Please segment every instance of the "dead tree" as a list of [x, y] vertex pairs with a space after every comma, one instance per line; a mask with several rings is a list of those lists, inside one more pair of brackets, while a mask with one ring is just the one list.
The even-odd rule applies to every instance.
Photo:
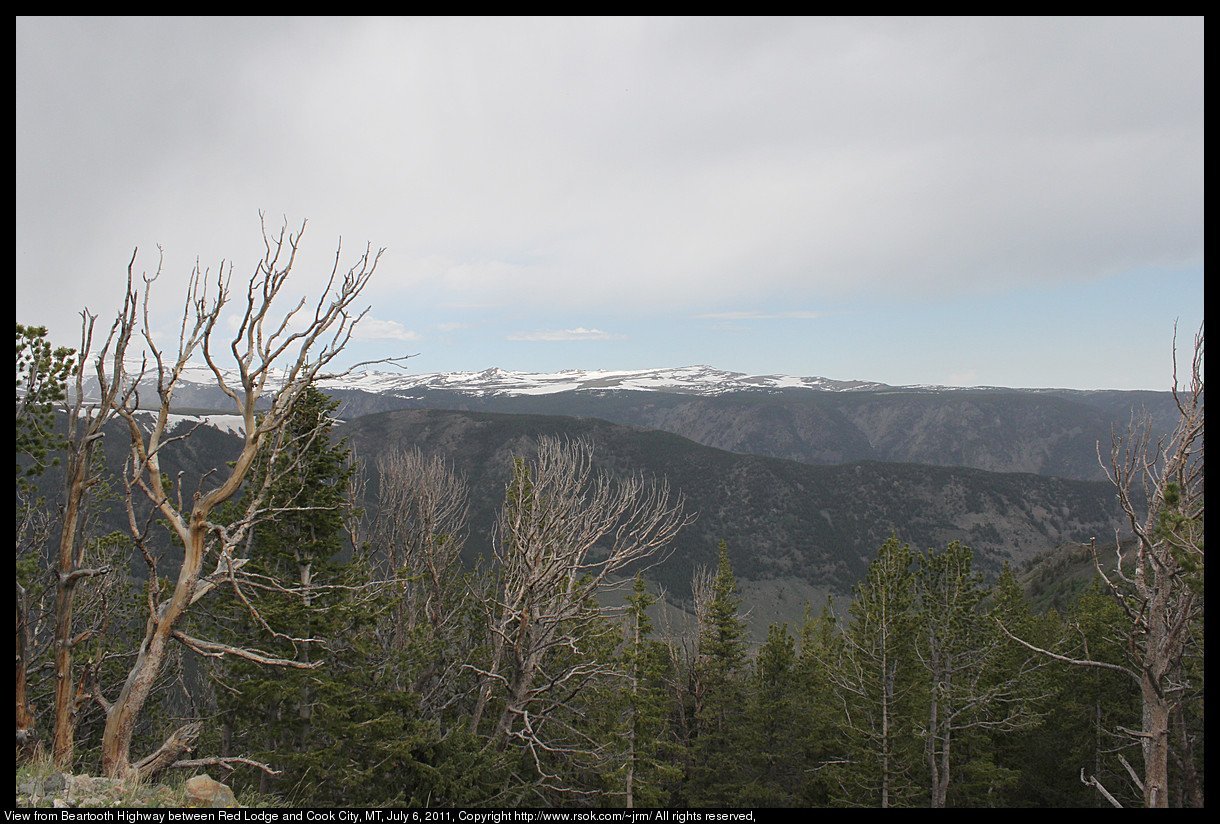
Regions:
[[404, 631], [425, 621], [438, 630], [444, 619], [447, 579], [456, 566], [464, 542], [468, 507], [465, 482], [438, 457], [426, 458], [416, 449], [405, 452], [395, 449], [378, 456], [379, 501], [373, 542], [382, 554], [386, 578], [398, 578], [402, 588], [398, 602], [404, 611], [399, 616]]
[[[1025, 646], [1070, 664], [1105, 668], [1124, 673], [1137, 685], [1141, 695], [1142, 721], [1140, 730], [1121, 730], [1139, 741], [1143, 758], [1143, 776], [1128, 770], [1141, 790], [1147, 807], [1169, 806], [1169, 765], [1173, 719], [1191, 686], [1183, 677], [1183, 659], [1191, 644], [1202, 610], [1204, 491], [1204, 333], [1202, 325], [1194, 340], [1191, 373], [1184, 387], [1179, 383], [1175, 334], [1173, 393], [1179, 412], [1178, 424], [1168, 438], [1154, 439], [1151, 419], [1145, 416], [1134, 422], [1125, 435], [1114, 434], [1108, 459], [1098, 453], [1134, 535], [1134, 549], [1124, 552], [1120, 541], [1116, 570], [1108, 574], [1094, 551], [1096, 568], [1126, 615], [1126, 665], [1106, 663], [1059, 654], [1019, 641]], [[1096, 779], [1085, 779], [1081, 779], [1097, 787]]]
[[[426, 457], [417, 449], [406, 451], [394, 449], [377, 457], [379, 498], [370, 538], [381, 568], [378, 576], [388, 582], [391, 599], [389, 616], [382, 641], [388, 648], [401, 651], [411, 638], [428, 637], [444, 650], [458, 650], [464, 645], [458, 638], [460, 617], [470, 596], [461, 578], [460, 555], [465, 541], [468, 500], [466, 481], [438, 456]], [[447, 654], [430, 659], [406, 686], [421, 697], [421, 706], [434, 711], [453, 697], [445, 692], [453, 686], [452, 670], [461, 663]]]
[[611, 663], [579, 652], [600, 616], [592, 600], [632, 566], [654, 559], [689, 520], [683, 513], [683, 502], [666, 485], [631, 476], [616, 480], [593, 469], [591, 445], [583, 441], [572, 443], [542, 437], [535, 460], [514, 459], [514, 470], [496, 528], [494, 550], [500, 578], [493, 595], [485, 604], [491, 647], [490, 661], [483, 667], [471, 665], [481, 682], [469, 728], [477, 734], [488, 707], [496, 707], [488, 742], [498, 750], [520, 745], [538, 769], [536, 785], [559, 793], [574, 789], [546, 765], [557, 760], [598, 759], [601, 749], [565, 720], [569, 701], [591, 682], [621, 675]]
[[[34, 710], [28, 683], [28, 673], [31, 663], [39, 657], [36, 641], [37, 615], [32, 614], [32, 593], [23, 586], [19, 574], [16, 580], [15, 682], [16, 744], [20, 755], [31, 755], [38, 735]], [[16, 554], [19, 559], [24, 555], [40, 555], [56, 530], [54, 520], [44, 507], [30, 500], [31, 490], [18, 487], [17, 494]]]
[[[269, 514], [262, 508], [274, 474], [268, 473], [259, 490], [253, 490], [243, 514], [227, 526], [211, 520], [218, 506], [238, 493], [260, 451], [273, 466], [276, 454], [286, 446], [283, 434], [294, 405], [312, 382], [345, 374], [325, 371], [347, 344], [362, 313], [351, 308], [375, 270], [381, 251], [373, 255], [367, 247], [349, 270], [340, 273], [340, 246], [324, 293], [309, 313], [304, 299], [284, 313], [277, 302], [292, 271], [302, 232], [268, 234], [264, 223], [265, 254], [250, 279], [235, 331], [227, 346], [232, 361], [220, 358], [221, 316], [230, 299], [231, 268], [221, 268], [213, 285], [197, 266], [190, 277], [176, 354], [165, 351], [154, 342], [148, 307], [148, 291], [161, 273], [145, 277], [142, 330], [147, 352], [142, 368], [128, 376], [115, 408], [127, 426], [131, 446], [125, 474], [129, 527], [149, 566], [146, 598], [148, 615], [143, 640], [118, 695], [112, 700], [96, 695], [106, 714], [102, 745], [102, 770], [109, 776], [159, 769], [174, 759], [153, 756], [133, 764], [129, 751], [136, 726], [173, 641], [205, 656], [233, 655], [273, 666], [318, 666], [275, 657], [255, 649], [188, 636], [179, 626], [194, 603], [220, 584], [240, 586], [245, 538], [254, 523]], [[170, 420], [173, 397], [185, 369], [198, 356], [243, 419], [244, 442], [234, 461], [202, 481], [194, 495], [162, 476], [162, 452], [168, 444], [188, 436], [173, 429]], [[157, 557], [146, 538], [148, 527], [137, 513], [136, 496], [151, 504], [152, 518], [161, 519], [182, 545], [183, 559], [176, 580], [163, 592], [158, 582]], [[158, 752], [189, 751], [194, 726], [188, 725], [175, 733]], [[151, 424], [140, 410], [143, 381], [156, 381]], [[316, 639], [293, 639], [306, 644]]]
[[[55, 763], [62, 768], [69, 766], [74, 758], [74, 738], [80, 709], [89, 699], [88, 689], [77, 683], [73, 667], [74, 650], [91, 636], [90, 630], [76, 634], [73, 624], [73, 612], [77, 585], [82, 581], [110, 573], [109, 566], [87, 566], [85, 524], [93, 490], [103, 479], [95, 460], [105, 425], [114, 415], [123, 380], [123, 365], [136, 321], [137, 299], [132, 289], [134, 253], [129, 265], [124, 302], [99, 353], [91, 358], [95, 316], [83, 310], [81, 343], [74, 369], [75, 389], [65, 403], [67, 437], [63, 504], [56, 570], [56, 598], [54, 640], [55, 670], [55, 705], [53, 752]], [[86, 383], [91, 361], [99, 397], [95, 403], [86, 401]]]
[[1128, 616], [1132, 671], [1138, 676], [1142, 709], [1142, 728], [1138, 735], [1144, 759], [1143, 791], [1146, 807], [1167, 807], [1169, 802], [1169, 758], [1172, 715], [1189, 687], [1181, 681], [1182, 663], [1197, 618], [1202, 612], [1201, 588], [1203, 559], [1204, 483], [1204, 332], [1201, 326], [1194, 342], [1191, 372], [1186, 388], [1179, 387], [1175, 341], [1173, 396], [1180, 412], [1177, 426], [1168, 439], [1152, 443], [1152, 423], [1146, 418], [1135, 425], [1125, 438], [1114, 437], [1107, 473], [1137, 541], [1127, 573], [1121, 556], [1113, 578], [1107, 577], [1099, 563], [1098, 568]]

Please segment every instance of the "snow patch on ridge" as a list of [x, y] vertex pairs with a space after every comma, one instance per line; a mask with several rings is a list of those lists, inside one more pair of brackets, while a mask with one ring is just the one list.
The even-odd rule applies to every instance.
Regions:
[[705, 395], [713, 395], [742, 391], [801, 389], [828, 391], [855, 391], [884, 388], [884, 384], [859, 381], [836, 381], [820, 377], [795, 377], [783, 375], [748, 375], [701, 366], [633, 370], [565, 370], [555, 373], [526, 373], [493, 368], [478, 372], [437, 373], [416, 375], [379, 372], [354, 373], [340, 380], [326, 382], [324, 386], [380, 393], [404, 393], [424, 389], [441, 389], [474, 395], [541, 395], [573, 391], [597, 391], [616, 390], [670, 392]]

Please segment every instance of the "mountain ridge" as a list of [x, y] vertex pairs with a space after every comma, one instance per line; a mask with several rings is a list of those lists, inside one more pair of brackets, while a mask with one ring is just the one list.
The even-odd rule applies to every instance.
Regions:
[[886, 387], [876, 382], [834, 380], [822, 377], [796, 377], [780, 374], [754, 375], [717, 369], [706, 365], [628, 370], [592, 370], [570, 369], [547, 373], [536, 373], [507, 370], [495, 367], [480, 371], [446, 372], [398, 375], [394, 373], [374, 371], [354, 373], [343, 381], [343, 388], [373, 388], [379, 392], [407, 392], [418, 389], [439, 389], [482, 396], [553, 394], [572, 391], [594, 391], [617, 390], [713, 395], [742, 391], [770, 391], [786, 389], [806, 389], [822, 391], [864, 391]]
[[[1112, 532], [1122, 519], [1107, 485], [1020, 473], [992, 473], [974, 469], [867, 461], [833, 466], [816, 466], [788, 460], [733, 453], [703, 445], [671, 433], [618, 425], [600, 419], [409, 408], [364, 416], [338, 426], [336, 436], [346, 437], [358, 456], [371, 457], [391, 448], [419, 448], [424, 454], [441, 456], [465, 476], [472, 491], [470, 556], [490, 554], [491, 523], [500, 504], [514, 456], [528, 457], [541, 436], [590, 440], [598, 466], [614, 473], [634, 472], [665, 479], [698, 510], [698, 519], [677, 536], [674, 555], [657, 574], [669, 589], [684, 586], [695, 568], [714, 565], [717, 542], [727, 540], [737, 575], [752, 580], [793, 577], [843, 593], [859, 578], [881, 544], [896, 529], [900, 539], [922, 548], [958, 540], [975, 547], [979, 568], [993, 574], [1004, 560], [1020, 563], [1061, 543]], [[370, 497], [376, 494], [375, 466], [369, 465]]]
[[[339, 416], [349, 419], [396, 409], [427, 408], [479, 412], [586, 417], [670, 432], [705, 445], [736, 452], [829, 465], [862, 460], [874, 460], [970, 467], [997, 472], [1025, 472], [1083, 480], [1102, 480], [1105, 476], [1098, 454], [1107, 456], [1113, 431], [1125, 431], [1139, 409], [1152, 415], [1154, 436], [1171, 431], [1178, 415], [1171, 393], [1082, 390], [890, 386], [873, 382], [736, 373], [700, 366], [671, 369], [629, 370], [568, 370], [551, 373], [522, 373], [495, 368], [477, 372], [414, 374], [368, 371], [320, 382], [319, 387], [342, 402]], [[231, 404], [206, 368], [190, 367], [175, 391], [176, 411], [223, 409]]]
[[[325, 378], [318, 383], [321, 388], [351, 389], [379, 394], [431, 390], [442, 390], [480, 396], [532, 395], [615, 390], [714, 395], [738, 392], [781, 392], [789, 390], [806, 390], [818, 392], [957, 392], [998, 391], [1024, 393], [1057, 393], [1084, 394], [1129, 391], [1125, 390], [1088, 390], [1063, 387], [1011, 387], [988, 385], [892, 384], [860, 379], [835, 379], [822, 376], [794, 376], [781, 373], [746, 373], [720, 369], [706, 364], [675, 367], [660, 367], [640, 369], [566, 369], [553, 372], [529, 372], [493, 366], [482, 370], [417, 373], [382, 370], [353, 371], [338, 378]], [[183, 371], [180, 386], [215, 386], [215, 380], [209, 367], [191, 362]], [[270, 381], [283, 380], [280, 372], [272, 369]], [[139, 373], [140, 363], [133, 362], [129, 367], [133, 375]], [[221, 370], [235, 376], [235, 370]]]

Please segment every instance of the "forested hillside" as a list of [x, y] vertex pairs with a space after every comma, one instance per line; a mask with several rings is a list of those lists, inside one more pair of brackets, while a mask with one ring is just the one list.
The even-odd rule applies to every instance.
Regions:
[[[830, 467], [724, 452], [665, 433], [589, 419], [405, 409], [337, 423], [338, 402], [315, 387], [328, 350], [270, 388], [257, 382], [272, 350], [254, 341], [241, 392], [229, 390], [243, 423], [237, 434], [176, 419], [171, 388], [190, 347], [163, 374], [160, 407], [145, 411], [119, 364], [124, 337], [137, 327], [132, 303], [102, 352], [114, 354], [102, 404], [87, 407], [65, 387], [88, 361], [50, 346], [41, 330], [18, 327], [17, 730], [19, 760], [44, 750], [63, 769], [148, 779], [175, 768], [231, 768], [230, 783], [296, 805], [570, 805], [617, 807], [896, 806], [1201, 806], [1204, 795], [1202, 336], [1174, 435], [1154, 452], [1136, 429], [1113, 455], [1111, 484], [913, 464], [862, 462]], [[741, 577], [752, 582], [795, 578], [841, 594], [836, 602], [769, 625], [764, 642], [750, 643]], [[1106, 534], [1129, 531], [1119, 563], [1106, 563]], [[1089, 567], [1051, 552], [1061, 545], [1089, 546]], [[341, 305], [317, 315], [344, 324]]]
[[[1068, 657], [1083, 653], [1120, 666], [1123, 613], [1101, 588], [1083, 583], [1056, 611], [1038, 615], [1007, 566], [991, 586], [983, 583], [976, 554], [951, 539], [914, 550], [904, 537], [878, 540], [837, 606], [772, 628], [764, 645], [748, 645], [737, 568], [792, 570], [757, 550], [761, 542], [672, 541], [689, 556], [667, 574], [694, 587], [680, 598], [696, 618], [655, 606], [659, 568], [639, 576], [624, 609], [606, 613], [594, 604], [624, 601], [593, 588], [565, 601], [566, 585], [535, 583], [549, 592], [521, 601], [535, 572], [508, 564], [512, 547], [547, 554], [545, 541], [528, 550], [529, 529], [508, 540], [503, 513], [518, 512], [541, 481], [538, 445], [593, 444], [599, 468], [668, 466], [678, 478], [706, 475], [745, 499], [782, 500], [794, 487], [762, 484], [741, 461], [772, 483], [789, 473], [832, 473], [818, 486], [804, 479], [806, 495], [825, 488], [831, 518], [846, 518], [843, 502], [961, 484], [960, 471], [884, 465], [828, 469], [727, 455], [669, 436], [587, 421], [429, 412], [385, 414], [342, 427], [351, 439], [319, 445], [307, 485], [315, 511], [285, 512], [256, 530], [239, 598], [219, 594], [188, 623], [189, 631], [248, 645], [282, 665], [202, 657], [186, 648], [166, 675], [138, 738], [151, 748], [185, 719], [208, 719], [195, 746], [218, 757], [251, 759], [281, 773], [240, 766], [229, 782], [301, 804], [595, 804], [607, 806], [910, 805], [1095, 805], [1100, 795], [1078, 779], [1083, 766], [1128, 804], [1140, 802], [1113, 750], [1122, 740], [1098, 731], [1139, 726], [1138, 690], [1120, 674], [1076, 667], [1021, 647], [1003, 632]], [[116, 535], [89, 550], [112, 555], [117, 567], [79, 612], [80, 627], [91, 627], [98, 688], [121, 675], [122, 650], [135, 643], [143, 569], [128, 540]], [[167, 467], [173, 475], [236, 440], [205, 426]], [[454, 470], [467, 469], [468, 518], [441, 524], [425, 490], [461, 497]], [[78, 710], [78, 760], [89, 769], [101, 720], [88, 703]], [[361, 466], [375, 478], [362, 495], [363, 518], [347, 509], [347, 482]], [[563, 581], [598, 573], [597, 548], [563, 563]], [[1029, 501], [1036, 485], [995, 489], [996, 477], [971, 495]], [[269, 625], [292, 627], [291, 638], [274, 636], [251, 618], [240, 597], [249, 598]], [[403, 457], [415, 489], [382, 490], [404, 467], [378, 457]], [[258, 580], [283, 580], [310, 594], [251, 587]], [[1181, 716], [1186, 741], [1202, 732], [1194, 712]], [[443, 460], [413, 451], [429, 442], [449, 445]], [[351, 529], [364, 538], [355, 557], [345, 547]], [[884, 470], [884, 479], [860, 481], [856, 470]], [[24, 568], [31, 593], [38, 587], [32, 557]], [[352, 465], [342, 459], [354, 443], [357, 455], [376, 454]], [[1001, 480], [1047, 485], [1046, 478], [1000, 476]], [[461, 564], [461, 550], [484, 557], [483, 565]], [[957, 687], [942, 694], [947, 666]], [[741, 508], [720, 516], [722, 524], [744, 516]], [[475, 503], [498, 487], [500, 501]], [[914, 524], [918, 509], [899, 516]]]
[[537, 395], [470, 395], [440, 388], [377, 394], [337, 387], [331, 392], [343, 401], [343, 416], [353, 418], [398, 408], [424, 408], [590, 417], [674, 433], [705, 445], [734, 452], [820, 464], [837, 464], [868, 460], [968, 467], [997, 472], [1020, 472], [1084, 480], [1105, 480], [1096, 447], [1107, 448], [1114, 430], [1125, 431], [1134, 415], [1148, 413], [1157, 434], [1169, 434], [1176, 422], [1177, 410], [1169, 392], [1073, 392], [1065, 390], [944, 389], [934, 390], [883, 388], [849, 392], [799, 390], [741, 391], [710, 397], [668, 392], [589, 390]]
[[[844, 594], [862, 576], [876, 548], [895, 531], [917, 545], [943, 545], [956, 539], [975, 548], [980, 569], [994, 577], [1004, 560], [1019, 563], [1066, 542], [1113, 535], [1122, 520], [1109, 485], [1022, 474], [1005, 474], [914, 464], [864, 462], [830, 467], [745, 455], [705, 447], [670, 433], [618, 426], [603, 421], [554, 416], [484, 414], [433, 410], [402, 410], [357, 418], [338, 428], [369, 470], [386, 451], [414, 449], [446, 460], [466, 479], [471, 492], [469, 557], [490, 556], [492, 526], [515, 456], [529, 455], [543, 436], [591, 442], [596, 465], [621, 476], [636, 473], [667, 480], [698, 517], [674, 539], [669, 555], [650, 575], [684, 598], [694, 570], [715, 565], [714, 548], [721, 539], [729, 543], [736, 573], [751, 580], [791, 577]], [[376, 470], [370, 472], [369, 493], [375, 495], [378, 481]]]
[[[460, 385], [455, 378], [403, 388], [401, 374], [375, 373], [350, 382], [330, 381], [322, 388], [342, 403], [340, 416], [348, 420], [397, 409], [430, 409], [592, 418], [668, 432], [726, 451], [829, 465], [868, 460], [976, 468], [996, 472], [1019, 472], [1082, 480], [1106, 480], [1097, 445], [1107, 452], [1113, 433], [1127, 430], [1134, 416], [1147, 415], [1156, 435], [1167, 436], [1177, 422], [1178, 410], [1170, 392], [1122, 391], [1022, 390], [986, 387], [955, 389], [866, 385], [849, 389], [739, 388], [701, 394], [680, 386], [649, 391], [627, 388], [598, 388], [598, 381], [588, 381], [592, 388], [534, 393]], [[184, 407], [223, 408], [227, 400], [216, 386], [188, 380], [176, 392], [176, 403]]]

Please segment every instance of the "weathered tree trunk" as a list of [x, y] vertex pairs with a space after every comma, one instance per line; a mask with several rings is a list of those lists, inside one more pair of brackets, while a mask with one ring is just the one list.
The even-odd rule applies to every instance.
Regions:
[[193, 749], [194, 744], [202, 730], [202, 724], [198, 722], [191, 722], [177, 729], [156, 752], [132, 766], [141, 779], [150, 779], [167, 769]]
[[1172, 725], [1177, 734], [1177, 752], [1176, 757], [1183, 776], [1182, 782], [1180, 806], [1188, 806], [1196, 808], [1204, 808], [1204, 795], [1203, 786], [1195, 762], [1194, 744], [1187, 729], [1181, 702], [1177, 702], [1172, 711]]
[[[285, 446], [285, 427], [296, 403], [350, 339], [354, 326], [368, 312], [352, 312], [351, 307], [371, 277], [382, 252], [372, 255], [368, 246], [347, 273], [340, 273], [338, 251], [326, 290], [300, 331], [289, 331], [290, 322], [306, 304], [304, 298], [278, 321], [268, 316], [293, 267], [300, 237], [282, 229], [277, 238], [263, 229], [265, 254], [247, 288], [244, 315], [230, 346], [235, 368], [225, 370], [215, 361], [216, 327], [229, 297], [229, 275], [221, 268], [213, 295], [208, 295], [207, 273], [196, 267], [190, 279], [176, 358], [166, 358], [154, 341], [148, 318], [148, 292], [146, 288], [143, 333], [151, 358], [136, 376], [125, 375], [121, 358], [116, 358], [115, 385], [124, 387], [115, 409], [128, 425], [131, 451], [126, 480], [129, 527], [139, 542], [144, 531], [136, 522], [134, 499], [137, 489], [152, 506], [154, 516], [165, 521], [184, 547], [184, 556], [173, 591], [161, 602], [155, 587], [155, 560], [150, 556], [149, 612], [144, 639], [118, 697], [111, 704], [97, 696], [107, 711], [102, 743], [102, 768], [107, 776], [119, 776], [131, 772], [130, 750], [135, 726], [163, 666], [170, 641], [175, 639], [204, 654], [234, 655], [268, 665], [313, 668], [313, 664], [261, 654], [255, 650], [188, 637], [177, 628], [193, 602], [226, 579], [237, 583], [234, 574], [246, 561], [232, 556], [260, 514], [261, 499], [257, 493], [243, 518], [226, 526], [208, 524], [209, 514], [239, 491], [264, 443], [271, 449], [270, 464]], [[200, 353], [222, 392], [232, 400], [243, 421], [245, 444], [216, 489], [196, 492], [192, 506], [184, 505], [181, 488], [174, 496], [161, 471], [160, 457], [163, 446], [183, 436], [169, 434], [169, 419], [175, 387], [189, 361]], [[151, 430], [136, 417], [140, 404], [139, 381], [155, 377], [159, 407]], [[210, 533], [218, 544], [216, 574], [210, 579], [201, 578]], [[150, 286], [161, 273], [143, 277]], [[284, 370], [272, 380], [272, 369]], [[400, 362], [398, 357], [374, 362]], [[337, 378], [350, 371], [325, 375]], [[266, 410], [256, 416], [256, 405]]]
[[85, 485], [85, 477], [92, 450], [87, 448], [70, 455], [66, 475], [66, 500], [59, 546], [56, 588], [56, 616], [54, 633], [55, 694], [55, 710], [52, 755], [57, 766], [62, 769], [70, 765], [74, 757], [74, 736], [76, 724], [75, 687], [73, 673], [74, 642], [72, 621], [76, 583], [81, 579], [75, 574], [77, 534]]
[[26, 673], [28, 641], [27, 607], [25, 589], [16, 582], [16, 684], [16, 738], [19, 748], [30, 744], [33, 735], [34, 717], [29, 705], [27, 694], [27, 678]]
[[[945, 727], [944, 738], [939, 756], [940, 762], [938, 766], [934, 765], [931, 804], [932, 808], [945, 808], [947, 804], [947, 792], [951, 776], [951, 739], [952, 731], [951, 727]], [[937, 756], [934, 751], [931, 757], [934, 762]]]
[[[302, 723], [299, 738], [296, 744], [299, 752], [305, 752], [309, 747], [312, 732], [313, 710], [313, 692], [310, 681], [303, 682], [298, 716]], [[302, 560], [298, 555], [298, 576], [303, 592], [303, 602], [306, 609], [312, 608], [312, 593], [310, 589], [312, 582], [312, 564]], [[306, 665], [311, 665], [311, 645], [303, 643], [297, 660]], [[305, 634], [314, 637], [312, 629]]]
[[895, 675], [888, 661], [888, 656], [883, 656], [882, 663], [882, 670], [885, 674], [884, 678], [881, 714], [881, 808], [887, 808], [891, 806], [890, 793], [891, 789], [892, 761], [892, 726], [891, 713], [894, 702]]
[[1170, 706], [1161, 693], [1159, 679], [1152, 678], [1146, 668], [1141, 683], [1142, 705], [1142, 744], [1144, 759], [1144, 805], [1149, 808], [1169, 808], [1168, 781]]
[[206, 534], [203, 514], [198, 512], [193, 516], [183, 561], [173, 596], [148, 621], [144, 640], [119, 696], [108, 706], [102, 742], [102, 769], [104, 776], [121, 777], [131, 770], [130, 749], [135, 725], [160, 672], [175, 626], [190, 603], [199, 577]]
[[[110, 569], [83, 569], [86, 513], [93, 488], [101, 479], [93, 463], [104, 425], [115, 414], [115, 402], [122, 383], [122, 364], [134, 329], [136, 305], [132, 284], [132, 271], [129, 263], [124, 304], [95, 363], [96, 381], [99, 398], [95, 409], [85, 407], [85, 383], [96, 317], [83, 310], [81, 344], [75, 368], [75, 396], [66, 407], [67, 428], [64, 500], [57, 560], [56, 615], [54, 631], [55, 703], [53, 754], [56, 765], [64, 770], [74, 760], [74, 738], [79, 707], [86, 699], [76, 690], [73, 669], [75, 647], [85, 636], [78, 637], [72, 623], [76, 586], [83, 578], [106, 574]], [[113, 358], [111, 373], [107, 373], [107, 358]]]

